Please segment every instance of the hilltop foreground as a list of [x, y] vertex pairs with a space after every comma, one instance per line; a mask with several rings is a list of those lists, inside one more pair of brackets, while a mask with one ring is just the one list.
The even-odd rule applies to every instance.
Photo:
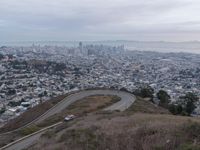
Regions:
[[[158, 106], [149, 101], [149, 98], [142, 98], [133, 96], [128, 93], [116, 91], [109, 91], [112, 93], [106, 93], [109, 95], [98, 95], [100, 94], [91, 95], [91, 90], [86, 92], [79, 92], [67, 97], [57, 104], [44, 115], [41, 116], [45, 119], [42, 119], [34, 121], [29, 124], [24, 126], [18, 123], [24, 120], [29, 121], [26, 116], [30, 115], [35, 116], [39, 115], [37, 110], [42, 110], [44, 103], [34, 109], [28, 111], [22, 116], [12, 121], [18, 128], [11, 131], [0, 134], [0, 144], [4, 150], [17, 150], [19, 149], [36, 150], [40, 149], [45, 150], [200, 150], [200, 122], [199, 118], [180, 116], [175, 116], [169, 113], [167, 109]], [[75, 114], [76, 118], [67, 122], [63, 121], [65, 116], [69, 114]], [[4, 128], [6, 132], [11, 127], [9, 122]], [[99, 93], [102, 92], [105, 94], [107, 90], [95, 90]], [[121, 111], [113, 108], [115, 107], [120, 108], [128, 108]], [[128, 106], [128, 98], [134, 102]], [[58, 110], [57, 112], [53, 111], [54, 109]], [[60, 106], [64, 109], [62, 111]], [[66, 107], [63, 106], [67, 103]]]
[[93, 149], [104, 150], [106, 149], [111, 150], [177, 150], [199, 150], [200, 130], [200, 125], [198, 120], [192, 119], [185, 117], [179, 117], [168, 115], [144, 114], [139, 113], [129, 116], [117, 116], [113, 117], [98, 115], [92, 115], [80, 120], [74, 125], [70, 127], [62, 126], [55, 128], [57, 129], [50, 130], [43, 134], [36, 144], [27, 149], [34, 150], [40, 149], [47, 150], [89, 150], [95, 150]]
[[200, 120], [197, 118], [177, 116], [174, 116], [168, 113], [165, 109], [155, 106], [149, 102], [142, 99], [138, 99], [127, 111], [123, 112], [98, 112], [90, 114], [86, 116], [73, 121], [69, 123], [63, 124], [44, 133], [37, 142], [37, 143], [27, 149], [34, 150], [40, 149], [47, 150], [53, 150], [57, 149], [62, 150], [107, 150], [168, 150], [200, 150]]

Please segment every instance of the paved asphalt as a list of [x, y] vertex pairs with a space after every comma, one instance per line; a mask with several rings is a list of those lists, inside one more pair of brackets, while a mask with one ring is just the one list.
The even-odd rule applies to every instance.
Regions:
[[105, 109], [106, 110], [118, 110], [122, 111], [126, 109], [134, 102], [135, 98], [136, 97], [131, 94], [126, 92], [121, 91], [109, 90], [90, 90], [86, 91], [82, 91], [71, 95], [67, 97], [59, 103], [54, 107], [48, 111], [43, 115], [36, 120], [35, 123], [39, 123], [40, 122], [57, 113], [58, 113], [63, 110], [67, 108], [66, 107], [78, 100], [82, 99], [82, 98], [94, 95], [115, 95], [121, 98], [121, 100], [120, 101]]
[[[43, 115], [37, 119], [34, 123], [38, 123], [57, 113], [58, 113], [74, 102], [83, 98], [86, 97], [94, 95], [115, 95], [121, 98], [122, 99], [118, 102], [104, 109], [107, 110], [111, 110], [109, 111], [118, 110], [123, 111], [129, 107], [135, 100], [135, 96], [129, 93], [121, 91], [109, 90], [88, 90], [86, 91], [82, 91], [71, 95], [67, 97], [48, 111]], [[38, 140], [41, 135], [44, 131], [39, 133], [24, 139], [8, 147], [3, 149], [4, 150], [20, 150], [26, 148], [31, 145]], [[1, 150], [1, 147], [0, 149]]]

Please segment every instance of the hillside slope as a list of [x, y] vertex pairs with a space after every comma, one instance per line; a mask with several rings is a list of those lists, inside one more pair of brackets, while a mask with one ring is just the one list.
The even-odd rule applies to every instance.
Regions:
[[196, 118], [177, 116], [170, 115], [167, 111], [162, 108], [157, 107], [150, 103], [139, 98], [133, 105], [130, 109], [124, 112], [112, 112], [114, 113], [106, 112], [102, 112], [94, 113], [79, 119], [75, 120], [69, 124], [67, 123], [60, 126], [54, 129], [48, 131], [42, 135], [38, 142], [29, 148], [27, 149], [34, 150], [40, 149], [49, 150], [53, 150], [57, 149], [62, 150], [97, 150], [134, 150], [200, 150], [200, 120]]

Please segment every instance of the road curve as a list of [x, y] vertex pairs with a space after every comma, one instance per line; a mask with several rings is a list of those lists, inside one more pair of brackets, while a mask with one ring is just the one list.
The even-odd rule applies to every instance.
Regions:
[[[64, 109], [65, 109], [71, 104], [85, 97], [96, 95], [114, 95], [120, 97], [121, 99], [120, 101], [104, 109], [104, 110], [111, 111], [116, 110], [123, 111], [127, 109], [135, 100], [136, 99], [135, 96], [129, 93], [123, 91], [111, 90], [87, 90], [85, 91], [81, 91], [77, 93], [69, 95], [56, 105], [45, 113], [32, 122], [31, 123], [31, 124], [40, 122], [57, 113], [58, 113]], [[2, 148], [0, 148], [0, 150], [18, 150], [26, 148], [32, 144], [40, 137], [41, 133], [40, 131], [38, 134], [33, 134], [33, 135], [26, 138], [22, 138], [22, 140], [18, 140], [18, 142], [14, 142], [13, 144], [9, 144], [9, 146], [6, 146]]]
[[121, 98], [122, 99], [118, 102], [114, 104], [109, 107], [105, 108], [105, 110], [112, 110], [110, 111], [117, 110], [123, 111], [126, 109], [135, 101], [135, 96], [129, 93], [123, 91], [111, 90], [88, 90], [84, 91], [81, 91], [77, 93], [73, 94], [70, 95], [65, 98], [59, 103], [45, 113], [34, 121], [34, 123], [38, 123], [59, 112], [65, 109], [71, 104], [77, 101], [78, 100], [82, 99], [85, 97], [91, 96], [94, 95], [115, 95]]

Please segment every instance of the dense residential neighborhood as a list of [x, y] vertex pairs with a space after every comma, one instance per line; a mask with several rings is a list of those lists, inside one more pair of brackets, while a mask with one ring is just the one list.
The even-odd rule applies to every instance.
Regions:
[[[188, 92], [193, 92], [200, 96], [200, 67], [200, 55], [185, 53], [165, 53], [138, 51], [130, 51], [121, 46], [93, 45], [84, 45], [81, 41], [78, 46], [71, 47], [61, 46], [45, 46], [35, 45], [24, 47], [8, 47], [4, 46], [0, 47], [0, 122], [3, 123], [19, 115], [28, 109], [53, 97], [78, 90], [93, 88], [111, 88], [120, 89], [124, 88], [132, 93], [141, 86], [148, 85], [154, 89], [155, 93], [162, 89], [166, 91], [170, 95], [171, 101], [177, 101], [179, 97]], [[200, 110], [198, 106], [196, 110]]]

